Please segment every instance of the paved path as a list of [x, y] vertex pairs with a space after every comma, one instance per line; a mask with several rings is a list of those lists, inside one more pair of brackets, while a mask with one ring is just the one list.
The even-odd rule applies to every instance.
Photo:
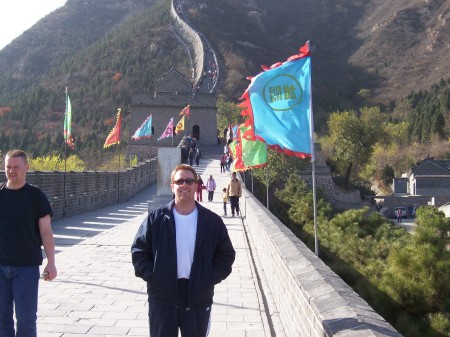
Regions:
[[[41, 281], [39, 299], [38, 324], [38, 335], [42, 337], [117, 336], [148, 336], [146, 283], [135, 276], [131, 263], [130, 246], [139, 225], [146, 218], [147, 204], [152, 209], [162, 205], [152, 201], [157, 187], [152, 186], [127, 202], [54, 222], [53, 226], [56, 239], [58, 278], [51, 282]], [[211, 337], [270, 337], [270, 332], [243, 224], [240, 218], [224, 217], [232, 241], [237, 253], [232, 273], [229, 278], [217, 286], [212, 313]], [[219, 214], [223, 214], [223, 204], [221, 198], [221, 190], [225, 187], [230, 177], [229, 173], [220, 173], [219, 161], [215, 159], [204, 159], [197, 168], [205, 183], [210, 174], [216, 179], [217, 187], [213, 202], [208, 202], [205, 191], [203, 205]]]

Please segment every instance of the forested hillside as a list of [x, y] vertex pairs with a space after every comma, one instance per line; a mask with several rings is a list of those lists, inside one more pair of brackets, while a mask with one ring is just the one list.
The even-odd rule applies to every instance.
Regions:
[[[256, 75], [262, 64], [270, 65], [294, 54], [305, 41], [311, 40], [313, 63], [313, 90], [316, 132], [323, 133], [330, 112], [376, 104], [395, 119], [411, 122], [411, 137], [425, 142], [431, 129], [423, 118], [428, 99], [417, 105], [409, 100], [427, 92], [429, 97], [434, 96], [441, 104], [426, 113], [436, 115], [434, 122], [436, 132], [442, 137], [447, 137], [450, 129], [439, 122], [449, 120], [448, 103], [445, 99], [450, 75], [449, 30], [450, 2], [443, 0], [387, 0], [344, 0], [337, 3], [331, 0], [310, 1], [232, 0], [182, 1], [183, 11], [199, 32], [205, 35], [219, 56], [222, 76], [217, 93], [226, 100], [236, 101], [248, 84], [246, 77]], [[73, 131], [76, 143], [75, 152], [85, 157], [98, 153], [114, 121], [116, 107], [122, 107], [125, 114], [124, 129], [127, 134], [128, 108], [132, 90], [150, 90], [153, 82], [173, 66], [183, 73], [189, 74], [188, 60], [184, 49], [170, 29], [169, 0], [68, 0], [65, 6], [48, 15], [10, 44], [0, 51], [0, 149], [4, 151], [12, 147], [21, 147], [36, 155], [62, 150], [62, 126], [65, 103], [64, 88], [68, 86], [73, 108]], [[422, 126], [414, 126], [419, 120], [423, 120]], [[437, 92], [432, 85], [439, 87]]]
[[168, 3], [159, 1], [136, 1], [124, 3], [120, 1], [94, 1], [90, 2], [70, 1], [65, 6], [45, 18], [0, 52], [0, 144], [3, 151], [15, 147], [26, 149], [36, 155], [56, 151], [60, 153], [63, 146], [63, 136], [62, 132], [65, 107], [65, 89], [67, 85], [72, 104], [73, 116], [72, 130], [75, 136], [76, 152], [81, 152], [88, 156], [100, 150], [107, 135], [115, 121], [115, 109], [122, 106], [125, 115], [124, 129], [128, 135], [127, 124], [128, 112], [126, 108], [130, 101], [131, 90], [150, 90], [155, 79], [174, 66], [187, 73], [188, 60], [182, 47], [169, 28]]

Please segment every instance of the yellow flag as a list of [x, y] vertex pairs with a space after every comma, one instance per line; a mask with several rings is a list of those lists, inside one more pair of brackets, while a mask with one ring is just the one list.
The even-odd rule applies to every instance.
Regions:
[[176, 131], [177, 135], [180, 131], [184, 131], [184, 127], [185, 117], [184, 115], [178, 123], [177, 123], [176, 127]]

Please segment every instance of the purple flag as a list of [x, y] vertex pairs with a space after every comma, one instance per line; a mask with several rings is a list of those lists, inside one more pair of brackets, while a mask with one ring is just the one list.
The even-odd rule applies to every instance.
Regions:
[[165, 130], [161, 136], [157, 139], [158, 141], [165, 138], [173, 137], [173, 117], [172, 117], [169, 122]]

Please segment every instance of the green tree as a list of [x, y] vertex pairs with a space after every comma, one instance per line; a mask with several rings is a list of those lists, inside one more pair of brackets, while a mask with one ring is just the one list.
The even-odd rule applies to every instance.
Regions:
[[266, 169], [266, 167], [254, 169], [253, 172], [256, 177], [266, 185], [276, 182], [286, 182], [288, 177], [292, 174], [298, 173], [299, 171], [304, 170], [310, 167], [310, 159], [302, 159], [284, 154], [268, 148], [268, 164]]
[[385, 142], [389, 139], [385, 127], [385, 117], [380, 111], [379, 107], [366, 107], [361, 109], [360, 116], [353, 111], [349, 111], [332, 113], [328, 121], [328, 135], [321, 139], [321, 143], [331, 154], [331, 158], [335, 164], [340, 174], [345, 177], [345, 184], [347, 188], [352, 173], [355, 168], [361, 168], [369, 162], [375, 146], [378, 142]]
[[450, 253], [447, 248], [447, 236], [450, 229], [449, 221], [442, 212], [433, 207], [426, 206], [418, 209], [416, 222], [417, 226], [410, 239], [402, 244], [396, 244], [387, 260], [386, 270], [381, 280], [381, 286], [392, 298], [403, 306], [407, 312], [418, 316], [423, 320], [429, 320], [432, 314], [439, 317], [447, 312], [450, 307], [450, 263]]
[[224, 128], [229, 126], [230, 124], [234, 125], [239, 124], [243, 121], [243, 117], [241, 115], [242, 109], [235, 103], [219, 99], [217, 102], [217, 126], [219, 130], [223, 130]]
[[395, 175], [394, 170], [392, 167], [387, 165], [383, 169], [381, 177], [383, 181], [386, 185], [391, 184], [393, 179]]
[[432, 131], [433, 133], [438, 135], [440, 138], [444, 138], [445, 136], [445, 119], [442, 113], [439, 112], [435, 117], [433, 122]]
[[[282, 218], [289, 227], [300, 229], [307, 225], [312, 226], [314, 221], [313, 197], [313, 193], [311, 189], [304, 180], [302, 180], [298, 174], [290, 174], [285, 185], [274, 193], [284, 205], [284, 207], [278, 209], [277, 213], [282, 211], [283, 215]], [[317, 216], [319, 222], [324, 221], [331, 215], [332, 211], [331, 205], [327, 202], [319, 191], [317, 198]]]
[[51, 155], [47, 156], [43, 156], [35, 158], [29, 160], [29, 164], [30, 170], [35, 171], [74, 171], [79, 172], [84, 171], [87, 167], [86, 163], [82, 160], [76, 155], [72, 155], [67, 158], [66, 161], [58, 155]]

